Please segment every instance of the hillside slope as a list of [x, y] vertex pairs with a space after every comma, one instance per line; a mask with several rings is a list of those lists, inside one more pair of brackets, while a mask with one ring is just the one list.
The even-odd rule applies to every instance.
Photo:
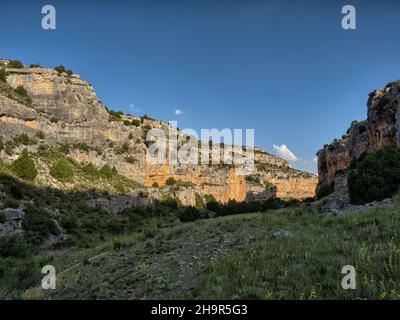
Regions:
[[[400, 299], [400, 252], [398, 232], [400, 226], [399, 201], [393, 204], [367, 212], [355, 213], [343, 213], [339, 216], [318, 217], [311, 206], [212, 219], [160, 229], [153, 234], [136, 234], [116, 238], [95, 248], [73, 252], [55, 252], [51, 259], [60, 272], [59, 288], [50, 295], [52, 299], [174, 299], [178, 298], [217, 299]], [[357, 290], [345, 290], [341, 289], [342, 269], [344, 265], [354, 265], [357, 271]], [[25, 291], [24, 298], [50, 298], [40, 290], [32, 289]]]

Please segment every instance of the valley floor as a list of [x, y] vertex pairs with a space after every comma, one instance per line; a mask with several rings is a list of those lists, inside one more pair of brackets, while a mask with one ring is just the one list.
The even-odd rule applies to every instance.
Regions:
[[[289, 208], [261, 213], [237, 215], [197, 221], [159, 230], [151, 234], [133, 234], [105, 242], [95, 248], [77, 251], [54, 251], [50, 260], [58, 272], [57, 289], [52, 291], [50, 296], [37, 289], [24, 290], [23, 298], [82, 299], [278, 299], [400, 299], [400, 204], [396, 200], [394, 204], [363, 213], [345, 213], [339, 216], [317, 217], [307, 207]], [[344, 275], [340, 272], [345, 265], [355, 266], [357, 273], [355, 290], [343, 290], [341, 284]]]

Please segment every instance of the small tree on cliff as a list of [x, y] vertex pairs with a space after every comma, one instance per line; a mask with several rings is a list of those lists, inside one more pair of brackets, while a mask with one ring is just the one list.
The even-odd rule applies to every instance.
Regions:
[[22, 179], [29, 180], [34, 180], [36, 177], [38, 173], [36, 166], [33, 160], [30, 156], [27, 150], [25, 149], [21, 154], [18, 159], [14, 161], [11, 167], [12, 171], [19, 177]]
[[24, 66], [22, 62], [18, 60], [11, 60], [7, 65], [8, 68], [24, 68]]
[[50, 173], [53, 177], [62, 182], [67, 182], [72, 180], [74, 176], [76, 169], [74, 165], [69, 159], [65, 158], [59, 160], [54, 164], [50, 170]]
[[66, 71], [65, 67], [62, 65], [58, 65], [60, 66], [56, 66], [54, 69], [60, 74]]

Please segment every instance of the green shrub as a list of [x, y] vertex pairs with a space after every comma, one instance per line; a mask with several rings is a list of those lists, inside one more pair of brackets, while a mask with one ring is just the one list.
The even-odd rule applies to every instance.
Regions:
[[54, 69], [59, 73], [57, 74], [60, 74], [66, 71], [65, 67], [62, 65], [58, 65], [60, 66], [56, 66]]
[[109, 167], [111, 166], [105, 165], [101, 168], [100, 173], [100, 175], [105, 178], [109, 179], [113, 177], [113, 176], [117, 174], [117, 172], [115, 168], [113, 168]]
[[95, 179], [99, 178], [99, 172], [95, 166], [91, 163], [87, 163], [82, 166], [82, 170], [85, 175], [91, 178], [95, 178]]
[[139, 118], [142, 120], [140, 120], [143, 125], [144, 121], [145, 120], [153, 120], [154, 122], [154, 119], [150, 117], [146, 114], [145, 114]]
[[3, 236], [5, 237], [0, 237], [0, 257], [8, 257], [23, 258], [27, 257], [30, 253], [31, 249], [30, 245], [21, 237], [19, 236]]
[[201, 209], [204, 207], [204, 202], [202, 197], [197, 193], [195, 193], [195, 207]]
[[50, 174], [56, 179], [62, 182], [67, 182], [72, 180], [75, 174], [76, 169], [74, 164], [68, 159], [64, 158], [65, 159], [61, 159], [54, 164], [50, 170]]
[[22, 62], [18, 60], [12, 60], [8, 63], [7, 67], [10, 68], [24, 68], [24, 66]]
[[0, 224], [4, 223], [6, 220], [5, 214], [2, 212], [0, 212]]
[[0, 151], [4, 149], [5, 145], [4, 144], [3, 139], [4, 138], [0, 137]]
[[159, 188], [159, 184], [156, 182], [155, 181], [152, 185], [152, 187], [157, 188]]
[[43, 238], [51, 234], [55, 235], [59, 235], [60, 232], [56, 224], [49, 213], [46, 211], [38, 209], [32, 206], [28, 206], [26, 209], [26, 213], [24, 218], [23, 227], [26, 232], [29, 233], [30, 240], [36, 243], [40, 243]]
[[391, 197], [394, 194], [399, 191], [400, 185], [400, 150], [397, 148], [392, 146], [388, 146], [366, 156], [354, 165], [356, 168], [350, 174], [348, 183], [349, 185], [349, 192], [352, 203], [357, 204], [362, 204]]
[[31, 157], [30, 156], [27, 150], [25, 149], [21, 154], [18, 159], [13, 162], [11, 166], [11, 169], [19, 178], [29, 180], [34, 180], [36, 177], [38, 173], [35, 163]]
[[43, 131], [39, 131], [34, 135], [39, 139], [43, 140], [45, 139], [45, 135]]
[[176, 184], [176, 180], [172, 177], [170, 177], [166, 180], [166, 184], [171, 186]]
[[119, 111], [107, 110], [110, 116], [109, 119], [111, 121], [117, 121], [121, 120], [121, 119], [124, 114], [122, 111]]
[[332, 185], [328, 184], [324, 184], [320, 186], [319, 186], [317, 190], [317, 196], [316, 194], [317, 199], [321, 199], [333, 193], [334, 191], [334, 189]]
[[7, 78], [7, 73], [5, 69], [3, 68], [1, 68], [0, 71], [0, 81], [6, 82]]
[[12, 197], [8, 197], [4, 200], [3, 205], [3, 207], [6, 208], [11, 208], [15, 209], [19, 208], [19, 201]]
[[134, 119], [131, 121], [131, 125], [136, 126], [134, 127], [139, 127], [141, 124], [140, 120]]
[[201, 218], [202, 217], [201, 214], [200, 210], [195, 207], [191, 206], [181, 209], [179, 216], [181, 222], [189, 222], [197, 220]]
[[28, 96], [28, 93], [25, 87], [21, 85], [20, 85], [15, 88], [15, 92], [21, 96], [26, 97]]
[[30, 64], [29, 68], [41, 68], [43, 67], [39, 64]]
[[14, 136], [13, 142], [14, 146], [18, 146], [23, 145], [27, 146], [29, 145], [33, 145], [37, 144], [37, 143], [36, 139], [30, 138], [29, 137], [27, 134], [24, 133], [19, 135], [15, 137]]

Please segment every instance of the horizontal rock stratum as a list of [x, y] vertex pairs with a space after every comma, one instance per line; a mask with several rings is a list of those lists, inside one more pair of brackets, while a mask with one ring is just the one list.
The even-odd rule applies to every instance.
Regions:
[[[172, 164], [152, 165], [146, 161], [146, 152], [148, 145], [145, 140], [146, 134], [151, 128], [175, 131], [178, 136], [184, 134], [177, 129], [171, 128], [169, 124], [146, 117], [140, 117], [110, 113], [97, 97], [91, 85], [84, 81], [76, 74], [60, 73], [52, 69], [38, 68], [7, 68], [7, 84], [3, 84], [0, 91], [0, 135], [6, 144], [22, 134], [32, 138], [43, 135], [35, 144], [14, 146], [12, 150], [1, 150], [0, 155], [5, 163], [10, 163], [18, 157], [22, 150], [27, 148], [35, 157], [40, 172], [35, 182], [39, 185], [48, 186], [64, 189], [72, 189], [83, 186], [83, 181], [60, 183], [49, 174], [51, 163], [40, 158], [40, 152], [44, 147], [59, 148], [68, 145], [66, 156], [79, 163], [91, 163], [98, 169], [106, 165], [116, 169], [119, 175], [135, 181], [138, 185], [123, 191], [145, 199], [137, 202], [142, 204], [154, 198], [162, 198], [168, 196], [179, 198], [185, 205], [195, 205], [197, 197], [204, 198], [211, 194], [217, 201], [225, 203], [232, 199], [239, 201], [263, 199], [273, 197], [302, 199], [314, 196], [317, 183], [317, 176], [293, 169], [287, 161], [268, 153], [260, 148], [255, 148], [255, 171], [248, 176], [238, 175], [234, 166], [201, 164], [197, 165]], [[24, 103], [7, 92], [7, 86], [16, 89], [19, 85], [26, 89], [30, 103]], [[177, 183], [173, 185], [167, 185], [168, 178], [173, 178]]]

